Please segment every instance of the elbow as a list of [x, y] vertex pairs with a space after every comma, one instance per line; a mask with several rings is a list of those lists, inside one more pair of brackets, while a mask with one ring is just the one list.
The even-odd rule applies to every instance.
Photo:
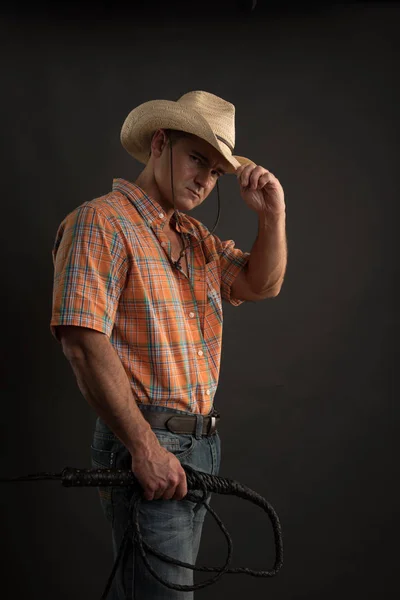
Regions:
[[275, 286], [275, 287], [271, 289], [268, 293], [267, 298], [273, 298], [278, 296], [281, 290], [281, 286]]
[[283, 281], [265, 290], [263, 293], [259, 294], [259, 299], [262, 300], [270, 298], [274, 298], [278, 296], [281, 290]]

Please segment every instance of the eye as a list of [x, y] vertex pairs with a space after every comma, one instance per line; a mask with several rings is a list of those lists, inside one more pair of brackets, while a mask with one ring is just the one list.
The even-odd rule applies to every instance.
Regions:
[[[206, 166], [202, 160], [198, 157], [194, 155], [189, 154], [190, 159], [195, 162], [202, 167], [205, 168]], [[212, 173], [213, 177], [217, 178], [221, 177], [223, 173], [219, 172], [220, 171], [213, 170]]]

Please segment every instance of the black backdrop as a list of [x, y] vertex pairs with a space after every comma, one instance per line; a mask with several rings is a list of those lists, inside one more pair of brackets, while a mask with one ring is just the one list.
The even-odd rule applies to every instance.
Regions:
[[[395, 402], [395, 285], [396, 281], [395, 212], [398, 197], [399, 3], [306, 4], [204, 1], [195, 5], [187, 3], [85, 4], [58, 3], [55, 10], [36, 5], [4, 7], [1, 19], [2, 131], [3, 392], [2, 397], [1, 473], [6, 476], [89, 466], [89, 444], [96, 415], [79, 393], [71, 369], [49, 329], [53, 269], [51, 250], [57, 227], [65, 215], [83, 202], [110, 191], [113, 176], [134, 180], [141, 168], [120, 146], [119, 131], [124, 118], [135, 105], [154, 98], [174, 99], [189, 90], [204, 88], [236, 104], [236, 153], [252, 157], [279, 177], [285, 191], [289, 258], [285, 283], [278, 298], [236, 307], [226, 306], [221, 377], [215, 405], [221, 413], [222, 460], [221, 475], [239, 480], [267, 498], [279, 513], [284, 532], [285, 566], [273, 580], [226, 574], [217, 584], [196, 593], [197, 598], [230, 598], [319, 599], [397, 597], [396, 557], [398, 455], [395, 442], [399, 410]], [[111, 538], [94, 489], [66, 489], [56, 482], [1, 484], [2, 587], [7, 598], [98, 600], [112, 567]], [[257, 508], [236, 498], [215, 496], [213, 503], [234, 539], [234, 565], [268, 570], [274, 561], [270, 524]], [[222, 216], [216, 234], [249, 251], [256, 234], [256, 218], [241, 200], [234, 177], [222, 179]], [[221, 565], [227, 548], [214, 522], [207, 517], [198, 564]], [[214, 194], [193, 214], [211, 228], [217, 212]]]

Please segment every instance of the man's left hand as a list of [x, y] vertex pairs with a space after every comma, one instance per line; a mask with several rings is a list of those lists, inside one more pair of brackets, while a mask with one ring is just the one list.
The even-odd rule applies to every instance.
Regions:
[[271, 216], [279, 216], [285, 212], [284, 191], [278, 179], [269, 171], [261, 166], [253, 164], [239, 166], [235, 173], [239, 182], [241, 195], [248, 206], [259, 214], [264, 214]]

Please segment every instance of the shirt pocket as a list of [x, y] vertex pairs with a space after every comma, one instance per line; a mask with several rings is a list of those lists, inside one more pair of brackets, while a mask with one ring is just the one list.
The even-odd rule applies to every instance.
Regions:
[[205, 264], [206, 289], [207, 299], [207, 303], [205, 313], [205, 318], [208, 325], [222, 324], [223, 317], [223, 313], [221, 293], [221, 269], [219, 260], [215, 260]]

